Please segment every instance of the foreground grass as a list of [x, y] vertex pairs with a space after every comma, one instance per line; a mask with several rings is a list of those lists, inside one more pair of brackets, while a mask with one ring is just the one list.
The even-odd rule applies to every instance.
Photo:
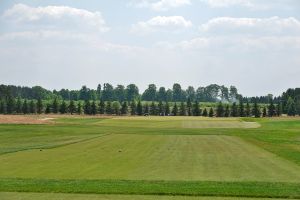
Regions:
[[[254, 198], [232, 197], [204, 197], [184, 196], [164, 196], [142, 195], [110, 195], [88, 194], [73, 194], [51, 193], [27, 193], [7, 192], [0, 192], [0, 199], [3, 200], [269, 200], [266, 198]], [[279, 200], [284, 200], [282, 199], [276, 199]]]
[[0, 179], [0, 191], [5, 192], [28, 192], [51, 193], [86, 193], [102, 194], [151, 195], [171, 195], [194, 196], [209, 196], [232, 197], [250, 197], [273, 198], [300, 198], [300, 184], [292, 183], [279, 183], [257, 182], [211, 182], [179, 181], [138, 181], [104, 180], [60, 180], [28, 179]]

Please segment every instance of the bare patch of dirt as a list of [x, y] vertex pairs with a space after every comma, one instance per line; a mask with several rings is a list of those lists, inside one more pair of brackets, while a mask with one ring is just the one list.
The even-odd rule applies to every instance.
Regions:
[[55, 122], [51, 120], [54, 119], [54, 117], [50, 117], [42, 115], [0, 115], [0, 124], [50, 124]]

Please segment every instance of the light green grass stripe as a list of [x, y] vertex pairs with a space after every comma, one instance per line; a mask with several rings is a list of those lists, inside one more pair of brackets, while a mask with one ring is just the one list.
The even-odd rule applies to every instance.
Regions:
[[188, 181], [136, 181], [114, 180], [63, 180], [29, 179], [0, 179], [0, 191], [5, 192], [25, 192], [58, 193], [83, 193], [106, 194], [151, 195], [170, 195], [193, 196], [211, 196], [234, 197], [250, 197], [273, 198], [300, 198], [300, 183], [280, 183], [258, 182], [210, 182]]

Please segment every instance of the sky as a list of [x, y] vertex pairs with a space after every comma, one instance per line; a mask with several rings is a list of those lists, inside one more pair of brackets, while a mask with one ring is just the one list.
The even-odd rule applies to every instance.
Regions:
[[1, 0], [0, 5], [0, 83], [27, 86], [39, 85], [49, 89], [79, 89], [83, 84], [95, 89], [98, 83], [110, 83], [114, 85], [136, 83], [142, 92], [148, 84], [155, 83], [158, 87], [163, 86], [171, 88], [174, 82], [179, 83], [185, 88], [190, 85], [195, 87], [204, 86], [214, 83], [227, 86], [233, 85], [237, 87], [240, 93], [247, 96], [256, 96], [270, 94], [279, 95], [288, 88], [300, 87], [300, 0], [112, 0], [108, 1], [96, 0], [75, 1], [71, 0]]

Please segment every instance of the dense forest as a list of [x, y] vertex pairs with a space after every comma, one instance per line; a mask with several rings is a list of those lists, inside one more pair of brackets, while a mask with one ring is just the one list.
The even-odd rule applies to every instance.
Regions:
[[[99, 84], [95, 90], [84, 86], [79, 90], [72, 90], [64, 89], [51, 91], [39, 86], [31, 87], [25, 87], [9, 85], [0, 85], [0, 114], [7, 114], [52, 113], [88, 114], [95, 115], [95, 114], [136, 115], [175, 115], [233, 117], [256, 116], [254, 117], [277, 116], [283, 114], [287, 114], [292, 116], [300, 114], [300, 88], [293, 89], [289, 89], [280, 96], [276, 97], [269, 95], [258, 97], [243, 97], [234, 86], [227, 87], [222, 85], [212, 84], [205, 87], [199, 87], [196, 89], [190, 85], [187, 89], [182, 89], [181, 85], [176, 82], [170, 90], [163, 87], [157, 88], [155, 84], [150, 84], [146, 90], [140, 94], [138, 87], [134, 84], [131, 84], [126, 87], [122, 85], [118, 85], [115, 87], [108, 83], [104, 83], [103, 87]], [[209, 107], [207, 102], [210, 102]]]

